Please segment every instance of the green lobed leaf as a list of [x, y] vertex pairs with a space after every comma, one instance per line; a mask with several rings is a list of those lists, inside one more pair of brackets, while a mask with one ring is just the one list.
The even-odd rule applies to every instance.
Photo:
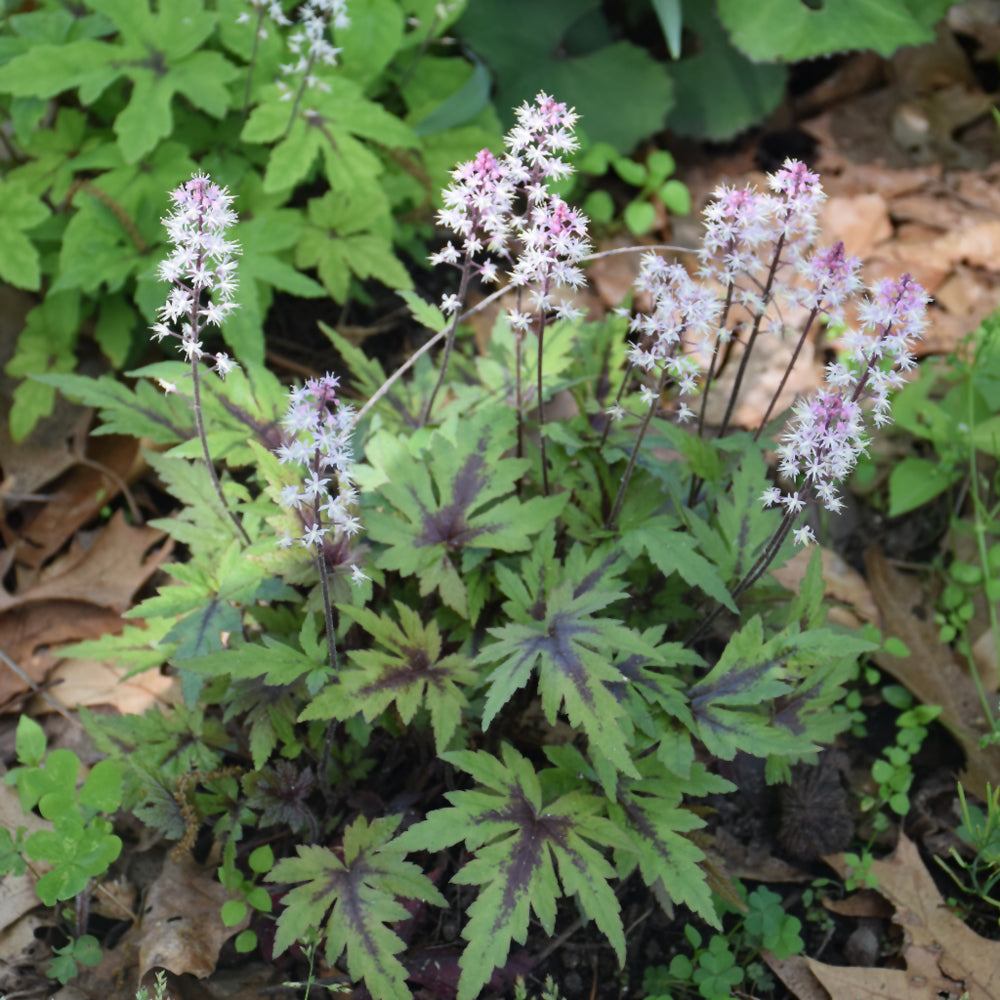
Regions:
[[488, 726], [505, 703], [537, 671], [538, 687], [546, 717], [554, 724], [558, 711], [564, 711], [573, 725], [583, 728], [591, 743], [593, 752], [599, 752], [623, 774], [636, 774], [628, 749], [630, 721], [624, 705], [610, 687], [626, 678], [616, 660], [630, 654], [645, 662], [659, 662], [662, 654], [642, 636], [622, 624], [619, 620], [596, 613], [625, 597], [620, 578], [627, 562], [620, 554], [602, 548], [587, 555], [579, 543], [570, 548], [564, 563], [555, 559], [553, 531], [548, 531], [536, 542], [519, 575], [500, 565], [497, 579], [509, 600], [502, 606], [511, 623], [488, 631], [497, 641], [484, 647], [477, 662], [497, 664], [487, 680], [489, 686], [483, 710], [483, 726]]
[[369, 822], [361, 816], [344, 831], [343, 860], [326, 847], [298, 845], [297, 857], [281, 860], [265, 878], [270, 882], [303, 883], [284, 894], [284, 908], [278, 915], [274, 951], [276, 956], [319, 927], [325, 939], [325, 957], [331, 966], [346, 952], [347, 973], [355, 980], [363, 979], [371, 995], [390, 1000], [410, 1000], [405, 968], [396, 956], [406, 946], [387, 925], [405, 919], [409, 913], [397, 898], [417, 899], [443, 906], [447, 903], [417, 866], [404, 860], [405, 850], [393, 836], [401, 817], [387, 817]]
[[825, 3], [816, 8], [796, 0], [759, 0], [751, 4], [738, 0], [718, 0], [718, 12], [735, 45], [753, 60], [793, 62], [845, 50], [873, 50], [888, 58], [901, 46], [926, 44], [934, 40], [933, 23], [945, 14], [951, 4], [950, 0], [844, 0], [836, 3]]
[[351, 650], [348, 654], [353, 669], [341, 671], [338, 684], [318, 694], [300, 716], [301, 720], [337, 718], [344, 719], [360, 711], [367, 722], [372, 722], [394, 703], [403, 724], [409, 724], [420, 707], [428, 708], [438, 753], [444, 750], [461, 721], [468, 703], [462, 688], [474, 685], [479, 678], [467, 657], [461, 654], [442, 655], [443, 643], [439, 627], [433, 619], [425, 625], [415, 610], [395, 601], [398, 622], [386, 613], [378, 615], [368, 609], [343, 606], [339, 610], [362, 626], [375, 641], [375, 648]]
[[459, 1000], [474, 1000], [495, 969], [505, 963], [512, 941], [525, 942], [532, 910], [547, 933], [553, 933], [558, 896], [576, 894], [583, 913], [599, 925], [623, 961], [624, 937], [617, 901], [609, 883], [615, 872], [595, 845], [624, 847], [628, 842], [614, 825], [601, 815], [602, 801], [577, 790], [546, 802], [533, 764], [505, 743], [502, 761], [482, 751], [447, 752], [441, 756], [485, 784], [487, 789], [446, 793], [452, 806], [434, 811], [400, 837], [405, 849], [437, 850], [463, 839], [476, 855], [455, 875], [456, 882], [481, 886], [477, 897], [468, 910], [469, 920], [462, 933], [469, 942], [460, 959]]
[[470, 606], [466, 586], [456, 565], [459, 554], [472, 550], [523, 551], [531, 546], [531, 538], [554, 519], [566, 502], [566, 495], [520, 501], [514, 494], [516, 483], [528, 466], [528, 460], [504, 457], [516, 440], [513, 414], [506, 410], [499, 421], [494, 414], [471, 415], [460, 421], [455, 413], [431, 434], [422, 448], [388, 434], [377, 435], [368, 453], [383, 481], [379, 506], [363, 512], [370, 538], [388, 547], [376, 559], [377, 567], [419, 577], [422, 596], [438, 589], [445, 603], [465, 617], [475, 617], [479, 609]]

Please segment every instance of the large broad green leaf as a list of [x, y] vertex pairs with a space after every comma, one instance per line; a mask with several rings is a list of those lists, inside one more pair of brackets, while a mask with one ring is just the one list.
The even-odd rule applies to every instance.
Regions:
[[369, 822], [361, 816], [344, 831], [342, 857], [323, 846], [298, 846], [297, 857], [283, 860], [265, 877], [269, 882], [302, 883], [283, 895], [283, 908], [278, 917], [273, 954], [278, 955], [319, 928], [325, 939], [325, 960], [332, 967], [346, 951], [346, 968], [352, 979], [363, 980], [371, 995], [382, 1000], [410, 1000], [411, 994], [406, 985], [406, 970], [396, 956], [406, 946], [387, 925], [402, 921], [410, 914], [398, 898], [422, 900], [444, 907], [448, 903], [415, 864], [404, 860], [405, 850], [393, 836], [401, 817], [387, 817]]
[[494, 102], [511, 123], [512, 110], [543, 91], [575, 107], [581, 116], [581, 127], [591, 141], [608, 141], [620, 152], [629, 154], [638, 142], [661, 129], [674, 100], [668, 71], [644, 49], [625, 41], [615, 41], [602, 18], [597, 23], [603, 30], [602, 44], [572, 49], [572, 30], [599, 6], [599, 0], [477, 0], [469, 6], [455, 29], [493, 70], [496, 80]]
[[828, 0], [815, 8], [799, 0], [718, 0], [719, 14], [735, 45], [753, 60], [793, 62], [844, 50], [873, 50], [887, 57], [902, 46], [927, 44], [934, 39], [933, 25], [952, 4], [952, 0]]
[[[787, 73], [783, 66], [756, 63], [734, 47], [717, 21], [709, 3], [687, 4], [684, 10], [685, 28], [695, 33], [700, 41], [698, 51], [671, 65], [670, 72], [675, 88], [675, 102], [668, 119], [671, 129], [681, 134], [714, 141], [724, 141], [766, 118], [778, 106], [784, 95]], [[757, 6], [755, 1], [743, 5], [744, 9]], [[805, 9], [799, 0], [791, 1]]]
[[462, 840], [476, 855], [455, 875], [455, 882], [483, 887], [468, 910], [469, 920], [462, 934], [470, 943], [460, 959], [459, 1000], [474, 1000], [497, 967], [504, 965], [512, 941], [525, 942], [532, 910], [548, 935], [554, 931], [557, 901], [561, 895], [575, 895], [584, 914], [599, 926], [623, 962], [625, 944], [618, 903], [610, 884], [614, 871], [599, 847], [628, 848], [628, 839], [602, 814], [603, 801], [578, 790], [551, 799], [545, 795], [533, 764], [508, 745], [504, 745], [502, 761], [485, 752], [461, 751], [441, 755], [477, 780], [483, 788], [446, 793], [452, 806], [435, 811], [400, 837], [403, 848], [436, 851]]

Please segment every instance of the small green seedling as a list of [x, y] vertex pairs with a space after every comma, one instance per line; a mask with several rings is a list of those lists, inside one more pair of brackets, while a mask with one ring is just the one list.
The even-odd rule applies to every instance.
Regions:
[[[602, 178], [610, 168], [630, 187], [637, 189], [637, 193], [625, 207], [621, 217], [629, 231], [635, 235], [643, 235], [651, 230], [656, 220], [656, 209], [652, 199], [659, 199], [667, 210], [673, 215], [685, 215], [691, 212], [691, 198], [689, 189], [680, 181], [672, 177], [676, 164], [673, 156], [665, 150], [655, 150], [642, 163], [621, 155], [608, 143], [597, 143], [589, 148], [579, 162], [580, 173]], [[615, 203], [609, 192], [603, 188], [590, 192], [584, 200], [583, 209], [595, 223], [608, 224], [615, 218]]]

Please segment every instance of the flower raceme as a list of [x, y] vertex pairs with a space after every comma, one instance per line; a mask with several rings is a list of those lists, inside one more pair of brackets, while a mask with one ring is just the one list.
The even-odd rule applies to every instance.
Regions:
[[238, 306], [233, 299], [237, 287], [236, 259], [241, 249], [236, 242], [226, 238], [226, 232], [237, 220], [228, 189], [215, 184], [207, 174], [198, 173], [170, 193], [174, 209], [162, 221], [174, 246], [170, 256], [159, 265], [159, 278], [172, 284], [166, 303], [157, 310], [159, 320], [152, 328], [155, 339], [159, 342], [168, 337], [178, 340], [178, 349], [193, 363], [210, 356], [215, 370], [223, 378], [235, 364], [225, 352], [207, 356], [201, 339], [206, 326], [219, 326], [228, 314]]
[[[766, 506], [781, 504], [788, 515], [797, 515], [806, 502], [817, 500], [834, 513], [843, 507], [835, 487], [848, 476], [867, 447], [862, 402], [870, 403], [873, 423], [880, 427], [890, 422], [890, 392], [902, 383], [901, 373], [915, 364], [911, 349], [926, 325], [925, 312], [927, 299], [920, 285], [907, 273], [899, 279], [879, 281], [859, 311], [864, 326], [846, 337], [850, 360], [830, 363], [826, 373], [827, 388], [811, 398], [800, 402], [778, 448], [780, 474], [795, 485], [787, 493], [773, 486], [761, 496]], [[810, 529], [801, 527], [796, 534], [797, 540], [812, 540]]]
[[[634, 287], [648, 296], [652, 309], [630, 319], [630, 331], [638, 336], [628, 350], [628, 362], [655, 380], [657, 388], [643, 387], [642, 403], [652, 406], [669, 379], [690, 395], [700, 368], [694, 358], [715, 354], [732, 337], [734, 309], [745, 309], [749, 332], [740, 369], [741, 373], [759, 331], [785, 332], [782, 318], [796, 307], [808, 314], [788, 367], [790, 371], [814, 321], [823, 313], [832, 321], [844, 322], [845, 307], [861, 289], [858, 259], [846, 253], [842, 243], [813, 250], [824, 194], [817, 175], [790, 159], [769, 179], [767, 191], [720, 186], [705, 213], [706, 230], [699, 256], [698, 282], [678, 263], [670, 264], [651, 252], [645, 255]], [[864, 416], [869, 410], [877, 427], [889, 422], [890, 393], [903, 381], [900, 372], [912, 366], [911, 342], [922, 334], [927, 297], [909, 274], [896, 281], [880, 281], [859, 307], [860, 328], [843, 335], [847, 358], [827, 366], [825, 386], [814, 397], [798, 401], [778, 449], [780, 475], [792, 485], [788, 490], [770, 486], [760, 498], [766, 506], [781, 504], [791, 525], [808, 503], [819, 502], [833, 512], [843, 507], [836, 488], [850, 473], [867, 445]], [[813, 539], [809, 527], [800, 527], [793, 535], [798, 543]], [[764, 418], [766, 422], [788, 376], [787, 370]], [[607, 412], [618, 420], [624, 412], [617, 399]], [[727, 413], [731, 413], [739, 387], [739, 372]], [[681, 420], [691, 413], [683, 403], [676, 413]], [[706, 391], [713, 375], [711, 366], [704, 381]]]
[[[339, 401], [337, 396], [338, 378], [328, 373], [322, 377], [307, 380], [303, 386], [290, 389], [288, 408], [282, 421], [287, 439], [275, 452], [281, 463], [298, 468], [298, 481], [282, 488], [279, 500], [284, 509], [296, 512], [303, 532], [294, 539], [289, 532], [279, 543], [285, 548], [297, 541], [317, 555], [323, 552], [326, 538], [334, 542], [353, 538], [362, 526], [354, 512], [357, 501], [357, 491], [354, 485], [352, 435], [354, 412], [352, 407]], [[367, 578], [359, 566], [352, 565], [352, 581], [358, 583]]]
[[[585, 279], [577, 264], [589, 251], [586, 216], [549, 191], [546, 180], [565, 178], [574, 168], [562, 157], [579, 147], [572, 130], [578, 117], [574, 111], [543, 92], [531, 103], [526, 102], [516, 111], [517, 122], [505, 138], [505, 153], [497, 159], [487, 148], [452, 171], [452, 183], [441, 193], [446, 207], [438, 213], [438, 222], [462, 238], [459, 248], [450, 242], [430, 258], [431, 264], [448, 263], [491, 284], [498, 279], [498, 260], [509, 262], [511, 283], [516, 287], [535, 286], [535, 308], [542, 314], [554, 311], [559, 318], [571, 318], [574, 314], [566, 305], [553, 302], [550, 296], [555, 286], [579, 287]], [[445, 294], [441, 308], [448, 314], [458, 313], [464, 305], [464, 294]], [[514, 308], [509, 316], [514, 329], [526, 330], [533, 317]]]

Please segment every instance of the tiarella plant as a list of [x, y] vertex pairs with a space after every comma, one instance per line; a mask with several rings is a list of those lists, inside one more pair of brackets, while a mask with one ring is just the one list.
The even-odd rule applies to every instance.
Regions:
[[[635, 873], [668, 913], [680, 905], [719, 929], [713, 890], [740, 907], [740, 895], [705, 855], [703, 799], [734, 788], [716, 765], [745, 753], [765, 760], [768, 779], [778, 782], [853, 722], [843, 690], [872, 641], [827, 624], [817, 555], [796, 595], [777, 596], [765, 573], [812, 535], [803, 513], [815, 504], [837, 509], [837, 488], [866, 444], [865, 417], [885, 423], [889, 392], [922, 324], [923, 293], [908, 276], [869, 292], [822, 391], [797, 405], [781, 438], [778, 482], [769, 486], [763, 448], [769, 429], [734, 430], [749, 355], [801, 305], [800, 344], [824, 315], [838, 317], [858, 287], [857, 266], [840, 248], [813, 250], [822, 191], [817, 176], [791, 161], [772, 177], [769, 191], [721, 188], [706, 213], [706, 242], [693, 260], [644, 256], [637, 285], [649, 308], [584, 323], [572, 300], [589, 251], [586, 218], [548, 188], [567, 173], [576, 113], [543, 93], [523, 107], [500, 155], [485, 149], [455, 170], [440, 221], [461, 239], [434, 255], [459, 271], [439, 310], [407, 293], [412, 311], [446, 344], [436, 370], [426, 349], [392, 375], [330, 329], [346, 368], [287, 390], [253, 358], [221, 380], [200, 372], [202, 328], [228, 310], [230, 196], [201, 173], [179, 189], [168, 225], [181, 239], [160, 274], [174, 286], [161, 320], [181, 320], [180, 345], [190, 362], [165, 361], [133, 373], [134, 384], [50, 374], [43, 381], [100, 408], [102, 430], [147, 434], [161, 450], [149, 460], [181, 510], [156, 522], [187, 548], [188, 561], [166, 567], [173, 580], [129, 613], [145, 625], [75, 649], [147, 669], [167, 666], [181, 678], [184, 704], [138, 718], [87, 718], [91, 733], [125, 770], [125, 807], [184, 847], [206, 826], [225, 844], [223, 881], [238, 896], [226, 919], [268, 909], [244, 870], [287, 887], [275, 909], [275, 954], [304, 939], [382, 999], [405, 1000], [415, 968], [405, 954], [427, 905], [463, 909], [460, 1000], [473, 1000], [528, 933], [532, 915], [551, 934], [568, 904], [596, 923], [622, 963], [628, 947], [615, 885]], [[482, 353], [465, 349], [459, 337], [475, 279], [506, 282], [510, 296]], [[702, 395], [729, 392], [720, 427], [711, 428]], [[698, 953], [699, 968], [718, 971], [726, 941]], [[155, 393], [152, 384], [175, 386], [190, 376], [193, 393]], [[531, 709], [550, 725], [544, 737], [524, 723]], [[415, 805], [414, 788], [442, 790]], [[728, 626], [702, 641], [723, 612]]]

